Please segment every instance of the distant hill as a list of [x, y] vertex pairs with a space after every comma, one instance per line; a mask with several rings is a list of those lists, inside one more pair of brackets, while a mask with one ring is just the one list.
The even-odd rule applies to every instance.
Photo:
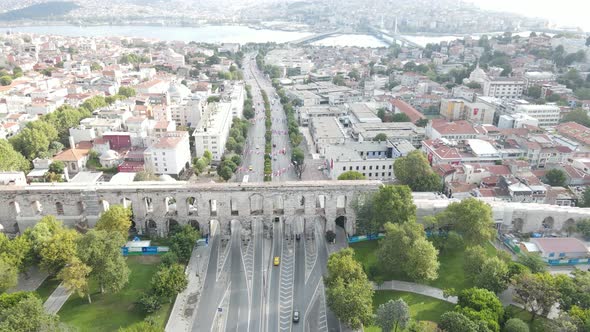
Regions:
[[39, 4], [35, 4], [21, 9], [13, 10], [0, 14], [0, 21], [8, 21], [32, 19], [40, 19], [55, 16], [59, 17], [63, 16], [72, 10], [79, 8], [79, 6], [72, 2], [57, 2], [48, 2]]

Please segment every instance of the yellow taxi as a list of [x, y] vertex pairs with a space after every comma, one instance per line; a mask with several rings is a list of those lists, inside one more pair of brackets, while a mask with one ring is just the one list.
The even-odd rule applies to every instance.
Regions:
[[277, 256], [275, 256], [273, 262], [274, 266], [279, 266], [280, 262], [280, 258]]

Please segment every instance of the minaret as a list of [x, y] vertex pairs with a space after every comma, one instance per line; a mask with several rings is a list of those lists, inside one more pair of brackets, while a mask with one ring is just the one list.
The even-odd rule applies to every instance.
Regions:
[[394, 30], [394, 34], [397, 35], [398, 33], [398, 24], [397, 15], [395, 18]]

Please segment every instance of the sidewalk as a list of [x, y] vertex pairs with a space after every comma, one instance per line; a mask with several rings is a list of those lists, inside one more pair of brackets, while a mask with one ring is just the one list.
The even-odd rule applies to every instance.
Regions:
[[188, 276], [188, 284], [186, 289], [177, 295], [176, 299], [166, 326], [165, 331], [189, 331], [193, 323], [192, 319], [198, 303], [209, 259], [210, 249], [210, 245], [206, 246], [198, 246], [193, 251], [185, 272]]
[[48, 274], [42, 271], [36, 266], [31, 266], [28, 271], [26, 276], [24, 273], [20, 273], [18, 277], [18, 281], [17, 286], [12, 288], [7, 291], [9, 293], [21, 291], [35, 291], [42, 283], [48, 276]]
[[392, 280], [390, 281], [386, 281], [380, 286], [373, 283], [374, 290], [391, 290], [409, 292], [426, 296], [434, 298], [455, 304], [457, 303], [457, 296], [450, 296], [446, 299], [443, 295], [443, 290], [433, 287], [425, 285], [409, 282]]
[[51, 295], [47, 299], [43, 306], [48, 314], [56, 314], [61, 308], [67, 300], [71, 294], [63, 286], [63, 284], [60, 284]]

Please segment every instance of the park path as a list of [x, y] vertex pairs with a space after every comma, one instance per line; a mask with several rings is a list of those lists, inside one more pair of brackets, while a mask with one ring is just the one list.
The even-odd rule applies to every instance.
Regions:
[[12, 288], [7, 291], [9, 293], [21, 291], [35, 291], [43, 282], [47, 278], [48, 274], [42, 271], [36, 266], [33, 266], [28, 269], [27, 273], [20, 273], [18, 277], [18, 282], [16, 286]]
[[438, 288], [416, 283], [403, 281], [393, 280], [383, 282], [380, 286], [374, 283], [373, 284], [373, 290], [389, 290], [409, 292], [434, 298], [451, 303], [456, 304], [457, 302], [457, 296], [450, 296], [445, 298], [443, 295], [443, 290]]
[[71, 294], [63, 285], [63, 283], [61, 283], [48, 298], [43, 306], [46, 312], [52, 314], [56, 314], [66, 302]]

